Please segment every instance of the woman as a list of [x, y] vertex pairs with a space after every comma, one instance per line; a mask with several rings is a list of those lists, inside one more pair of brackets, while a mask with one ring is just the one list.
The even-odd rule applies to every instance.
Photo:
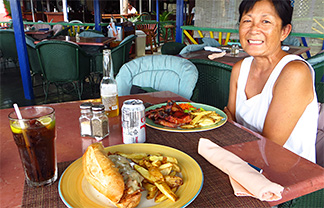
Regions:
[[306, 61], [295, 55], [290, 55], [281, 49], [281, 43], [289, 34], [291, 30], [291, 22], [293, 9], [290, 4], [290, 0], [243, 0], [239, 8], [240, 16], [239, 36], [242, 47], [251, 57], [246, 58], [233, 66], [230, 83], [230, 90], [228, 106], [224, 109], [228, 117], [249, 128], [260, 133], [265, 137], [309, 160], [315, 163], [315, 148], [318, 114], [317, 99], [314, 87], [314, 72], [312, 68]]

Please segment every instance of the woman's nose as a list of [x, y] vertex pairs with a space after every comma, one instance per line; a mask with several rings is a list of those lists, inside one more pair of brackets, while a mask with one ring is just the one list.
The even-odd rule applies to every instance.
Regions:
[[252, 23], [250, 29], [250, 33], [258, 33], [260, 30], [260, 28], [258, 24], [254, 23]]

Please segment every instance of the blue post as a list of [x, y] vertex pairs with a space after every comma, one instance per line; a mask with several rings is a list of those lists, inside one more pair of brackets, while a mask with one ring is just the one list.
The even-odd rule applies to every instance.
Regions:
[[177, 0], [176, 3], [176, 42], [177, 42], [181, 43], [182, 41], [182, 31], [181, 27], [183, 24], [183, 15], [184, 1], [182, 0]]
[[29, 61], [27, 52], [25, 36], [24, 31], [24, 27], [22, 17], [21, 9], [19, 0], [11, 0], [10, 3], [12, 18], [13, 25], [15, 34], [15, 38], [16, 44], [19, 63], [22, 80], [25, 98], [29, 100], [35, 99], [34, 98], [33, 88], [32, 86], [30, 70], [29, 65]]
[[158, 0], [156, 0], [156, 21], [158, 22], [157, 25], [157, 35], [158, 39], [157, 40], [158, 44], [160, 44], [160, 27], [159, 12], [159, 4]]
[[[308, 47], [308, 45], [305, 37], [301, 37], [301, 41], [302, 40], [304, 46], [307, 47]], [[308, 50], [306, 53], [308, 58], [312, 57], [311, 56], [310, 52]]]
[[100, 7], [99, 0], [94, 0], [94, 14], [95, 26], [95, 30], [101, 31], [101, 25], [100, 27], [101, 20]]

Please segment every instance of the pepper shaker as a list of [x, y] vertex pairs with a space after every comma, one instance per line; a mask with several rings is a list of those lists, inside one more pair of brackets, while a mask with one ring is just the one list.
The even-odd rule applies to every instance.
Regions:
[[92, 108], [93, 115], [91, 120], [92, 126], [92, 136], [97, 140], [101, 140], [107, 136], [109, 135], [109, 122], [108, 118], [104, 112], [105, 112], [105, 108], [103, 104], [99, 104], [97, 105], [93, 105]]

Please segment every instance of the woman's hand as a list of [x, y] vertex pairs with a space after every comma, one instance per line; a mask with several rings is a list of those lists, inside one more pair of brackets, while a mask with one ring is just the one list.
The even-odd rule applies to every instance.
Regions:
[[227, 107], [226, 105], [224, 108], [225, 115], [226, 114], [228, 118], [228, 120], [229, 120], [233, 121], [233, 117], [231, 113]]

